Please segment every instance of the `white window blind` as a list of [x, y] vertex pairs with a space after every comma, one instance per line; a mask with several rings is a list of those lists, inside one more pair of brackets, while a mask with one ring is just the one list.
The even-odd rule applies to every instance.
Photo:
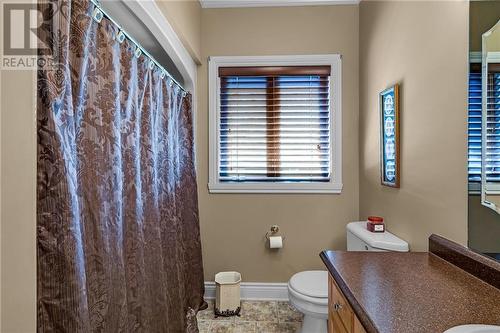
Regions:
[[[488, 76], [487, 87], [488, 85], [487, 120], [487, 154], [485, 163], [487, 182], [500, 182], [500, 73], [496, 72], [491, 72]], [[479, 183], [481, 180], [481, 118], [482, 100], [481, 95], [482, 89], [480, 72], [471, 70], [469, 76], [469, 95], [468, 118], [468, 175], [469, 183]]]
[[307, 67], [291, 67], [219, 68], [220, 86], [220, 94], [218, 175], [221, 182], [329, 182], [332, 173], [331, 166], [330, 125], [330, 66], [311, 66]]

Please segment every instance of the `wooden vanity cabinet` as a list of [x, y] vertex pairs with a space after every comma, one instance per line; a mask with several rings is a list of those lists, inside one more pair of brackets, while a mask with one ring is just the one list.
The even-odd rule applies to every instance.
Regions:
[[328, 322], [328, 333], [366, 333], [366, 332], [340, 289], [331, 275], [329, 273], [329, 288], [328, 307], [329, 311]]

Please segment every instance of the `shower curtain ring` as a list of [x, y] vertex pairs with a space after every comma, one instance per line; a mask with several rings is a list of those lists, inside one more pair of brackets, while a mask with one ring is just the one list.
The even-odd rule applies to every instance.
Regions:
[[141, 56], [142, 52], [140, 48], [140, 47], [137, 46], [135, 52], [135, 57], [138, 58]]
[[93, 12], [93, 19], [98, 23], [100, 23], [103, 17], [103, 13], [100, 9], [96, 7]]
[[117, 41], [120, 43], [122, 43], [125, 39], [125, 33], [124, 35], [123, 31], [119, 31], [119, 32], [116, 37]]

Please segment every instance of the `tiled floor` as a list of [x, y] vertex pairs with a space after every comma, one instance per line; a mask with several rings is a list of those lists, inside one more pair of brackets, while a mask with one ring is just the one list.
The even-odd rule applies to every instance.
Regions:
[[214, 318], [213, 301], [209, 301], [209, 308], [198, 313], [198, 326], [201, 333], [296, 333], [300, 328], [302, 320], [302, 314], [298, 312], [290, 306], [288, 302], [266, 301], [242, 301], [241, 317], [222, 317]]

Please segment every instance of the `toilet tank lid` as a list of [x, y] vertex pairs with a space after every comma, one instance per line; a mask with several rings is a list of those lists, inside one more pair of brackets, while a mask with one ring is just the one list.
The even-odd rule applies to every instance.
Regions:
[[377, 233], [371, 232], [366, 229], [366, 221], [359, 222], [352, 222], [347, 224], [347, 230], [359, 238], [370, 246], [375, 248], [390, 251], [405, 252], [409, 252], [409, 247], [407, 242], [387, 231], [381, 233]]

